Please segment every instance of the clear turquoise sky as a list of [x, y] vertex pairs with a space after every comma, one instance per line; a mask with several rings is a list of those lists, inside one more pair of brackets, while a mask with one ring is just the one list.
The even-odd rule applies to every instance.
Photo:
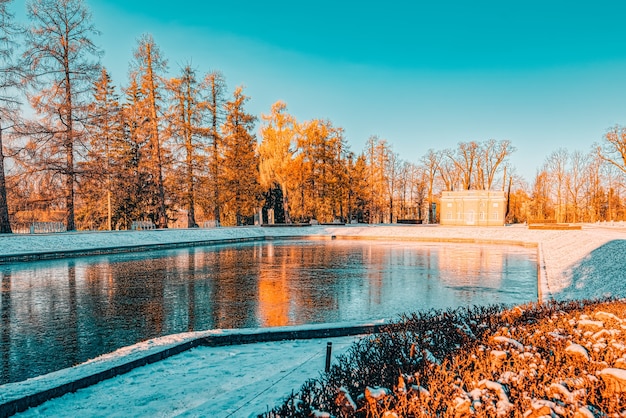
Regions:
[[[200, 73], [218, 70], [224, 73], [230, 91], [240, 84], [251, 98], [248, 109], [258, 115], [269, 112], [272, 103], [282, 99], [298, 119], [326, 118], [345, 129], [345, 136], [353, 151], [360, 153], [367, 138], [372, 134], [388, 140], [404, 160], [417, 161], [429, 148], [442, 149], [469, 140], [510, 139], [518, 149], [511, 160], [519, 173], [530, 182], [548, 154], [559, 147], [587, 151], [612, 126], [626, 123], [626, 2], [597, 0], [593, 2], [551, 1], [397, 1], [379, 2], [315, 1], [85, 0], [102, 35], [95, 41], [104, 49], [103, 64], [108, 68], [117, 84], [126, 84], [128, 67], [138, 36], [150, 32], [169, 62], [171, 76], [189, 62]], [[21, 9], [22, 0], [13, 6]]]

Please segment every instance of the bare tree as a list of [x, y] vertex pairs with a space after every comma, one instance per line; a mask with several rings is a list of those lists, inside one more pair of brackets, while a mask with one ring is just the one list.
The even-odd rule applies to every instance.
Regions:
[[532, 189], [532, 207], [530, 215], [530, 218], [542, 220], [545, 219], [552, 215], [552, 209], [550, 203], [550, 184], [549, 174], [545, 165], [543, 169], [537, 171]]
[[452, 191], [456, 188], [460, 178], [460, 170], [455, 162], [453, 158], [454, 152], [452, 149], [446, 149], [442, 151], [442, 157], [438, 165], [438, 170], [446, 191]]
[[565, 220], [565, 213], [564, 209], [567, 205], [568, 196], [566, 192], [567, 167], [570, 156], [567, 149], [563, 148], [559, 148], [558, 150], [554, 151], [547, 157], [546, 164], [546, 169], [553, 181], [553, 192], [556, 196], [556, 222], [562, 222]]
[[438, 171], [444, 154], [440, 151], [435, 152], [433, 149], [429, 149], [426, 155], [422, 156], [421, 163], [425, 170], [425, 172], [428, 184], [428, 223], [434, 223], [432, 206], [433, 202], [434, 183], [436, 175]]
[[602, 176], [601, 169], [605, 162], [597, 154], [597, 153], [589, 155], [589, 161], [585, 168], [585, 172], [582, 174], [584, 179], [583, 184], [586, 207], [588, 208], [588, 212], [586, 216], [586, 221], [591, 222], [595, 222], [601, 219], [602, 207], [604, 194], [602, 187]]
[[479, 144], [474, 141], [470, 142], [462, 142], [458, 144], [458, 148], [455, 153], [448, 154], [448, 156], [453, 162], [460, 174], [460, 177], [462, 181], [462, 190], [470, 190], [472, 187], [472, 182], [474, 178], [476, 167], [478, 163]]
[[398, 187], [398, 178], [401, 165], [401, 161], [398, 154], [396, 153], [390, 147], [385, 150], [384, 162], [385, 160], [385, 174], [387, 190], [387, 194], [389, 213], [389, 223], [393, 223], [394, 215], [394, 200]]
[[34, 109], [41, 118], [34, 128], [35, 148], [44, 151], [37, 163], [45, 170], [49, 170], [62, 175], [64, 179], [66, 219], [68, 230], [75, 230], [75, 185], [78, 174], [75, 159], [83, 144], [86, 101], [91, 90], [91, 84], [96, 77], [99, 66], [97, 59], [101, 53], [90, 38], [98, 34], [91, 21], [91, 14], [81, 0], [34, 0], [28, 4], [28, 15], [31, 22], [26, 41], [28, 47], [23, 56], [28, 73], [27, 80], [33, 88], [29, 98]]
[[579, 222], [582, 216], [583, 208], [581, 204], [584, 198], [582, 194], [583, 188], [589, 180], [585, 175], [589, 164], [589, 155], [583, 153], [579, 151], [573, 151], [570, 156], [570, 163], [566, 181], [567, 192], [571, 203], [571, 222]]
[[491, 190], [499, 168], [506, 159], [515, 149], [508, 140], [497, 141], [493, 139], [479, 143], [478, 164], [477, 163], [478, 180], [478, 187], [484, 190]]
[[603, 143], [597, 146], [597, 154], [604, 160], [618, 168], [624, 173], [626, 174], [626, 128], [618, 126], [612, 128], [605, 134]]
[[16, 87], [19, 86], [19, 73], [18, 68], [13, 61], [13, 48], [15, 45], [15, 40], [18, 30], [13, 19], [13, 15], [9, 12], [8, 7], [11, 0], [0, 0], [0, 233], [12, 233], [9, 215], [5, 171], [5, 156], [3, 138], [3, 133], [8, 130], [17, 118], [16, 110], [19, 103], [16, 97], [15, 92]]
[[369, 203], [368, 207], [370, 223], [383, 222], [385, 213], [384, 209], [389, 202], [389, 198], [388, 193], [390, 184], [388, 176], [389, 174], [389, 158], [391, 149], [387, 141], [376, 136], [371, 136], [368, 140], [366, 146], [365, 154], [367, 162], [367, 179], [369, 186]]

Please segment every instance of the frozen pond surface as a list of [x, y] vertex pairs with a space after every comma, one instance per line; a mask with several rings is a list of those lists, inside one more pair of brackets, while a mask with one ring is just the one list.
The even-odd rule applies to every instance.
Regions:
[[223, 328], [244, 328], [396, 318], [402, 313], [428, 309], [495, 303], [515, 304], [537, 300], [537, 275], [536, 250], [531, 248], [466, 244], [431, 244], [397, 241], [314, 240], [310, 241], [280, 241], [221, 246], [199, 247], [164, 251], [0, 265], [2, 289], [0, 304], [0, 384], [18, 381], [80, 363], [104, 353], [151, 338], [183, 332]]

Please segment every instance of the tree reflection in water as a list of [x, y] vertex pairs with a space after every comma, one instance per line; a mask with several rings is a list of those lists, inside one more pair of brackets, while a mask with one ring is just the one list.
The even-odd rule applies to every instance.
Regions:
[[401, 313], [433, 308], [444, 308], [475, 304], [518, 303], [535, 300], [537, 293], [536, 253], [533, 249], [462, 244], [430, 244], [411, 242], [317, 240], [252, 243], [227, 246], [217, 246], [6, 265], [2, 267], [1, 321], [0, 344], [1, 384], [47, 373], [150, 338], [182, 332], [224, 328], [265, 327], [302, 324], [397, 318]]

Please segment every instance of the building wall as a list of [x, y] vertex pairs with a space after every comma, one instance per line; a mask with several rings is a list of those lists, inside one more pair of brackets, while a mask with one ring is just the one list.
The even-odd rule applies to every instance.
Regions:
[[440, 225], [446, 225], [481, 226], [503, 226], [505, 221], [506, 200], [504, 191], [464, 190], [462, 191], [446, 191], [442, 192], [440, 215]]

